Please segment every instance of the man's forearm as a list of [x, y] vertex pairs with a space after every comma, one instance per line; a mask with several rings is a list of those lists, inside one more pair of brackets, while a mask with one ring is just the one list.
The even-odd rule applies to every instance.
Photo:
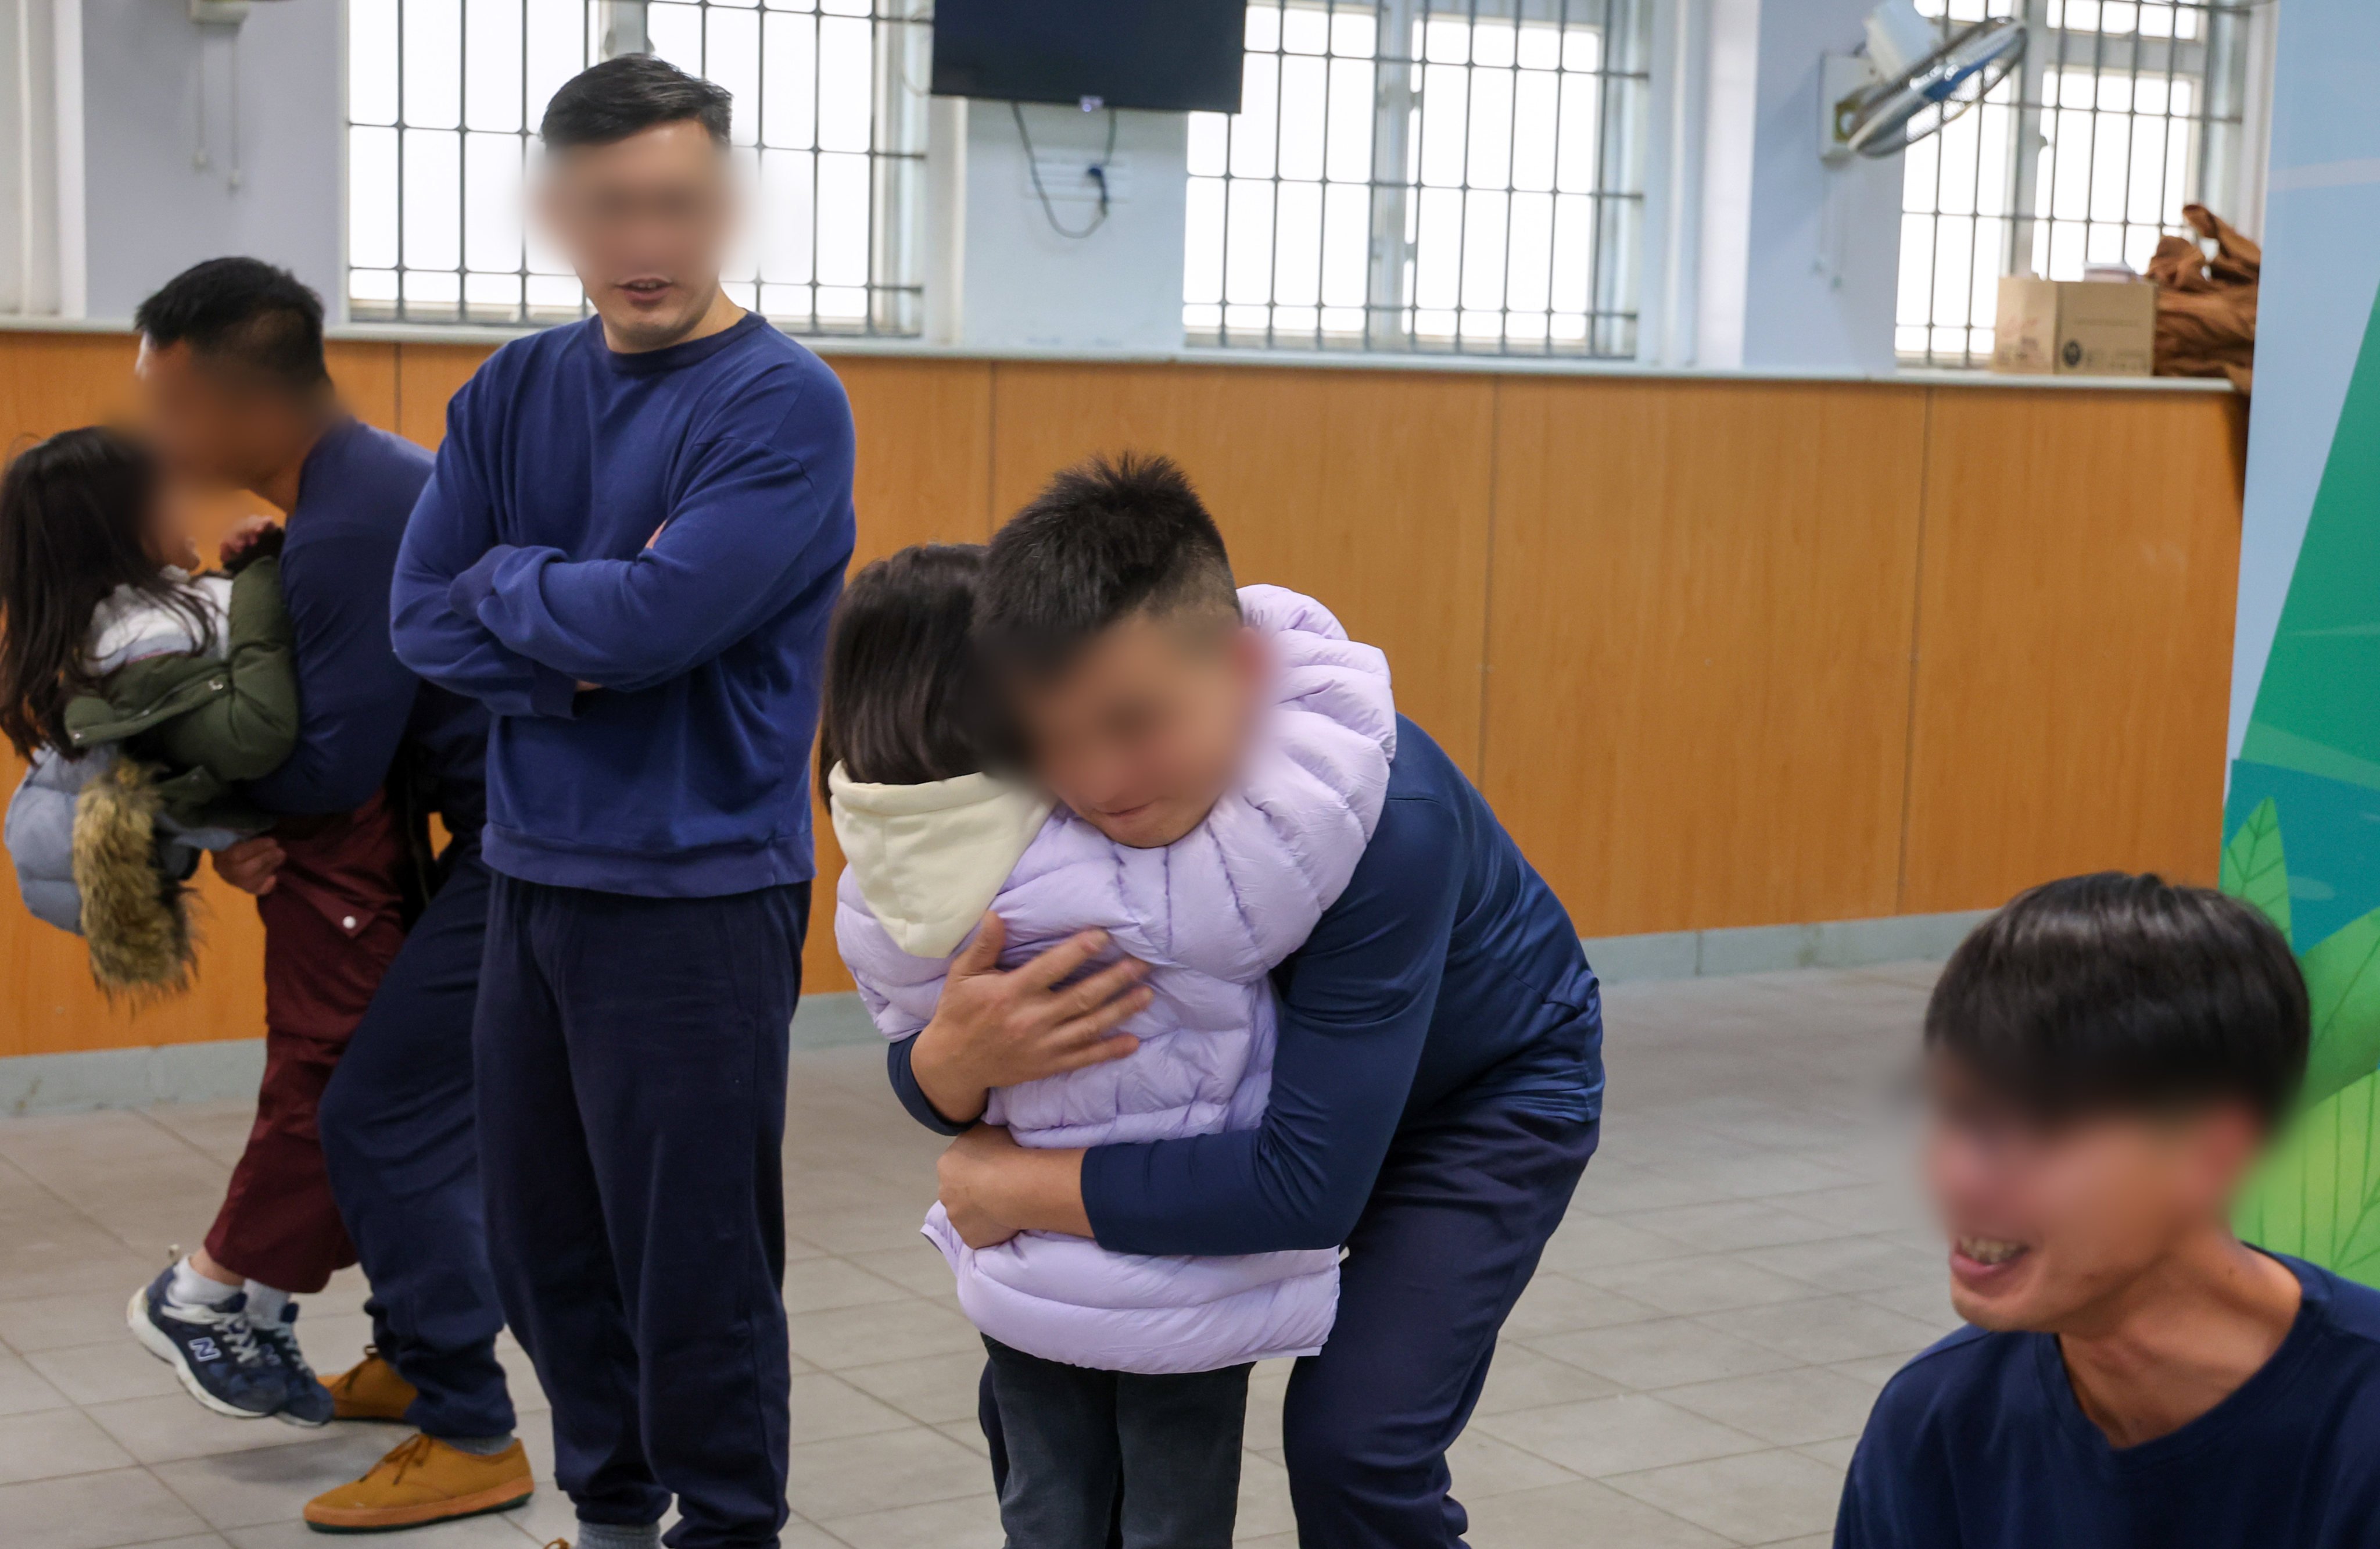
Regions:
[[931, 1022], [915, 1037], [910, 1047], [910, 1071], [919, 1092], [944, 1120], [956, 1126], [971, 1123], [983, 1116], [988, 1105], [989, 1085], [970, 1074], [958, 1058], [954, 1042], [938, 1023]]
[[1082, 1199], [1081, 1179], [1083, 1150], [1040, 1151], [1019, 1149], [1012, 1162], [993, 1174], [989, 1202], [993, 1214], [1020, 1231], [1044, 1231], [1086, 1238], [1094, 1236]]

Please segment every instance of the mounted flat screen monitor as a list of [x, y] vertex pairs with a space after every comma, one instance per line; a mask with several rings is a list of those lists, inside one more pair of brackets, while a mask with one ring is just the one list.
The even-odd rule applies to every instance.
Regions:
[[1163, 111], [1238, 112], [1241, 106], [1245, 0], [935, 0], [932, 93], [940, 95]]

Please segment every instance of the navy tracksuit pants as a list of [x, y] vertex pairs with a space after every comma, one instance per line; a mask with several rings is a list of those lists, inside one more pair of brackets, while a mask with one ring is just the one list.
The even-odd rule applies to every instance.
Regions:
[[479, 1116], [489, 1232], [504, 1311], [552, 1399], [557, 1479], [584, 1521], [632, 1527], [657, 1522], [674, 1494], [681, 1519], [668, 1536], [674, 1549], [775, 1545], [785, 1517], [790, 1364], [783, 1302], [783, 1148], [789, 1028], [798, 994], [809, 896], [808, 883], [720, 897], [655, 898], [553, 886], [496, 876], [476, 1026]]
[[[1534, 1274], [1545, 1245], [1561, 1220], [1599, 1137], [1599, 1124], [1545, 1110], [1527, 1098], [1505, 1096], [1417, 1116], [1398, 1132], [1346, 1250], [1335, 1325], [1322, 1352], [1296, 1362], [1283, 1410], [1284, 1449], [1300, 1543], [1319, 1549], [1444, 1549], [1460, 1543], [1468, 1518], [1451, 1494], [1446, 1452], [1466, 1425], [1482, 1390], [1501, 1325]], [[979, 1413], [991, 1446], [995, 1482], [1004, 1480], [1007, 1456], [988, 1372]]]
[[331, 1183], [373, 1295], [367, 1304], [379, 1350], [419, 1392], [406, 1419], [433, 1437], [500, 1437], [515, 1429], [515, 1414], [493, 1342], [504, 1323], [487, 1249], [473, 1103], [473, 1030], [492, 878], [473, 841], [452, 845], [442, 860], [445, 878], [383, 976], [320, 1103], [320, 1129]]

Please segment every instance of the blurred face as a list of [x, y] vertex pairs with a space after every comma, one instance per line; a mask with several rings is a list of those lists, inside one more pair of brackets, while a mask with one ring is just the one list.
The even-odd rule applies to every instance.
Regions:
[[186, 342], [159, 348], [143, 339], [136, 362], [148, 433], [165, 463], [177, 476], [207, 484], [247, 488], [280, 470], [292, 443], [311, 436], [314, 407], [232, 365], [194, 357]]
[[173, 566], [193, 572], [203, 564], [194, 534], [194, 504], [189, 492], [180, 480], [169, 479], [164, 482], [145, 518], [144, 544], [152, 559], [161, 566]]
[[690, 335], [717, 299], [719, 273], [735, 225], [735, 202], [729, 160], [698, 123], [685, 121], [654, 127], [611, 144], [568, 148], [549, 154], [541, 203], [543, 218], [557, 245], [566, 253], [615, 349], [637, 351], [663, 348]]
[[2255, 1153], [2259, 1135], [2253, 1117], [2241, 1108], [2219, 1107], [2147, 1116], [2129, 1114], [2081, 1117], [2050, 1126], [2020, 1115], [1978, 1085], [1950, 1056], [1937, 1054], [1930, 1064], [1931, 1110], [1926, 1153], [1927, 1181], [1950, 1244], [1951, 1299], [1961, 1318], [1985, 1329], [2082, 1333], [2192, 1234], [2224, 1224], [2230, 1197]]
[[1235, 777], [1251, 734], [1269, 663], [1263, 640], [1245, 628], [1210, 619], [1134, 616], [1108, 628], [1051, 680], [1025, 689], [1018, 705], [1038, 774], [1055, 796], [1113, 840], [1137, 848], [1172, 844], [1196, 828]]

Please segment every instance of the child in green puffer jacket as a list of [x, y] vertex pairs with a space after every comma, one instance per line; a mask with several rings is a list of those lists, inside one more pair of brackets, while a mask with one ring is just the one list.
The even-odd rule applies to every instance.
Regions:
[[299, 726], [291, 627], [282, 601], [274, 543], [251, 546], [236, 575], [192, 575], [200, 562], [183, 508], [145, 448], [116, 431], [92, 426], [55, 435], [18, 455], [0, 482], [0, 734], [32, 764], [7, 810], [6, 842], [27, 904], [38, 917], [86, 936], [94, 978], [110, 994], [167, 994], [187, 986], [195, 957], [185, 888], [201, 849], [220, 848], [268, 823], [237, 799], [236, 784], [268, 774], [291, 752]]

